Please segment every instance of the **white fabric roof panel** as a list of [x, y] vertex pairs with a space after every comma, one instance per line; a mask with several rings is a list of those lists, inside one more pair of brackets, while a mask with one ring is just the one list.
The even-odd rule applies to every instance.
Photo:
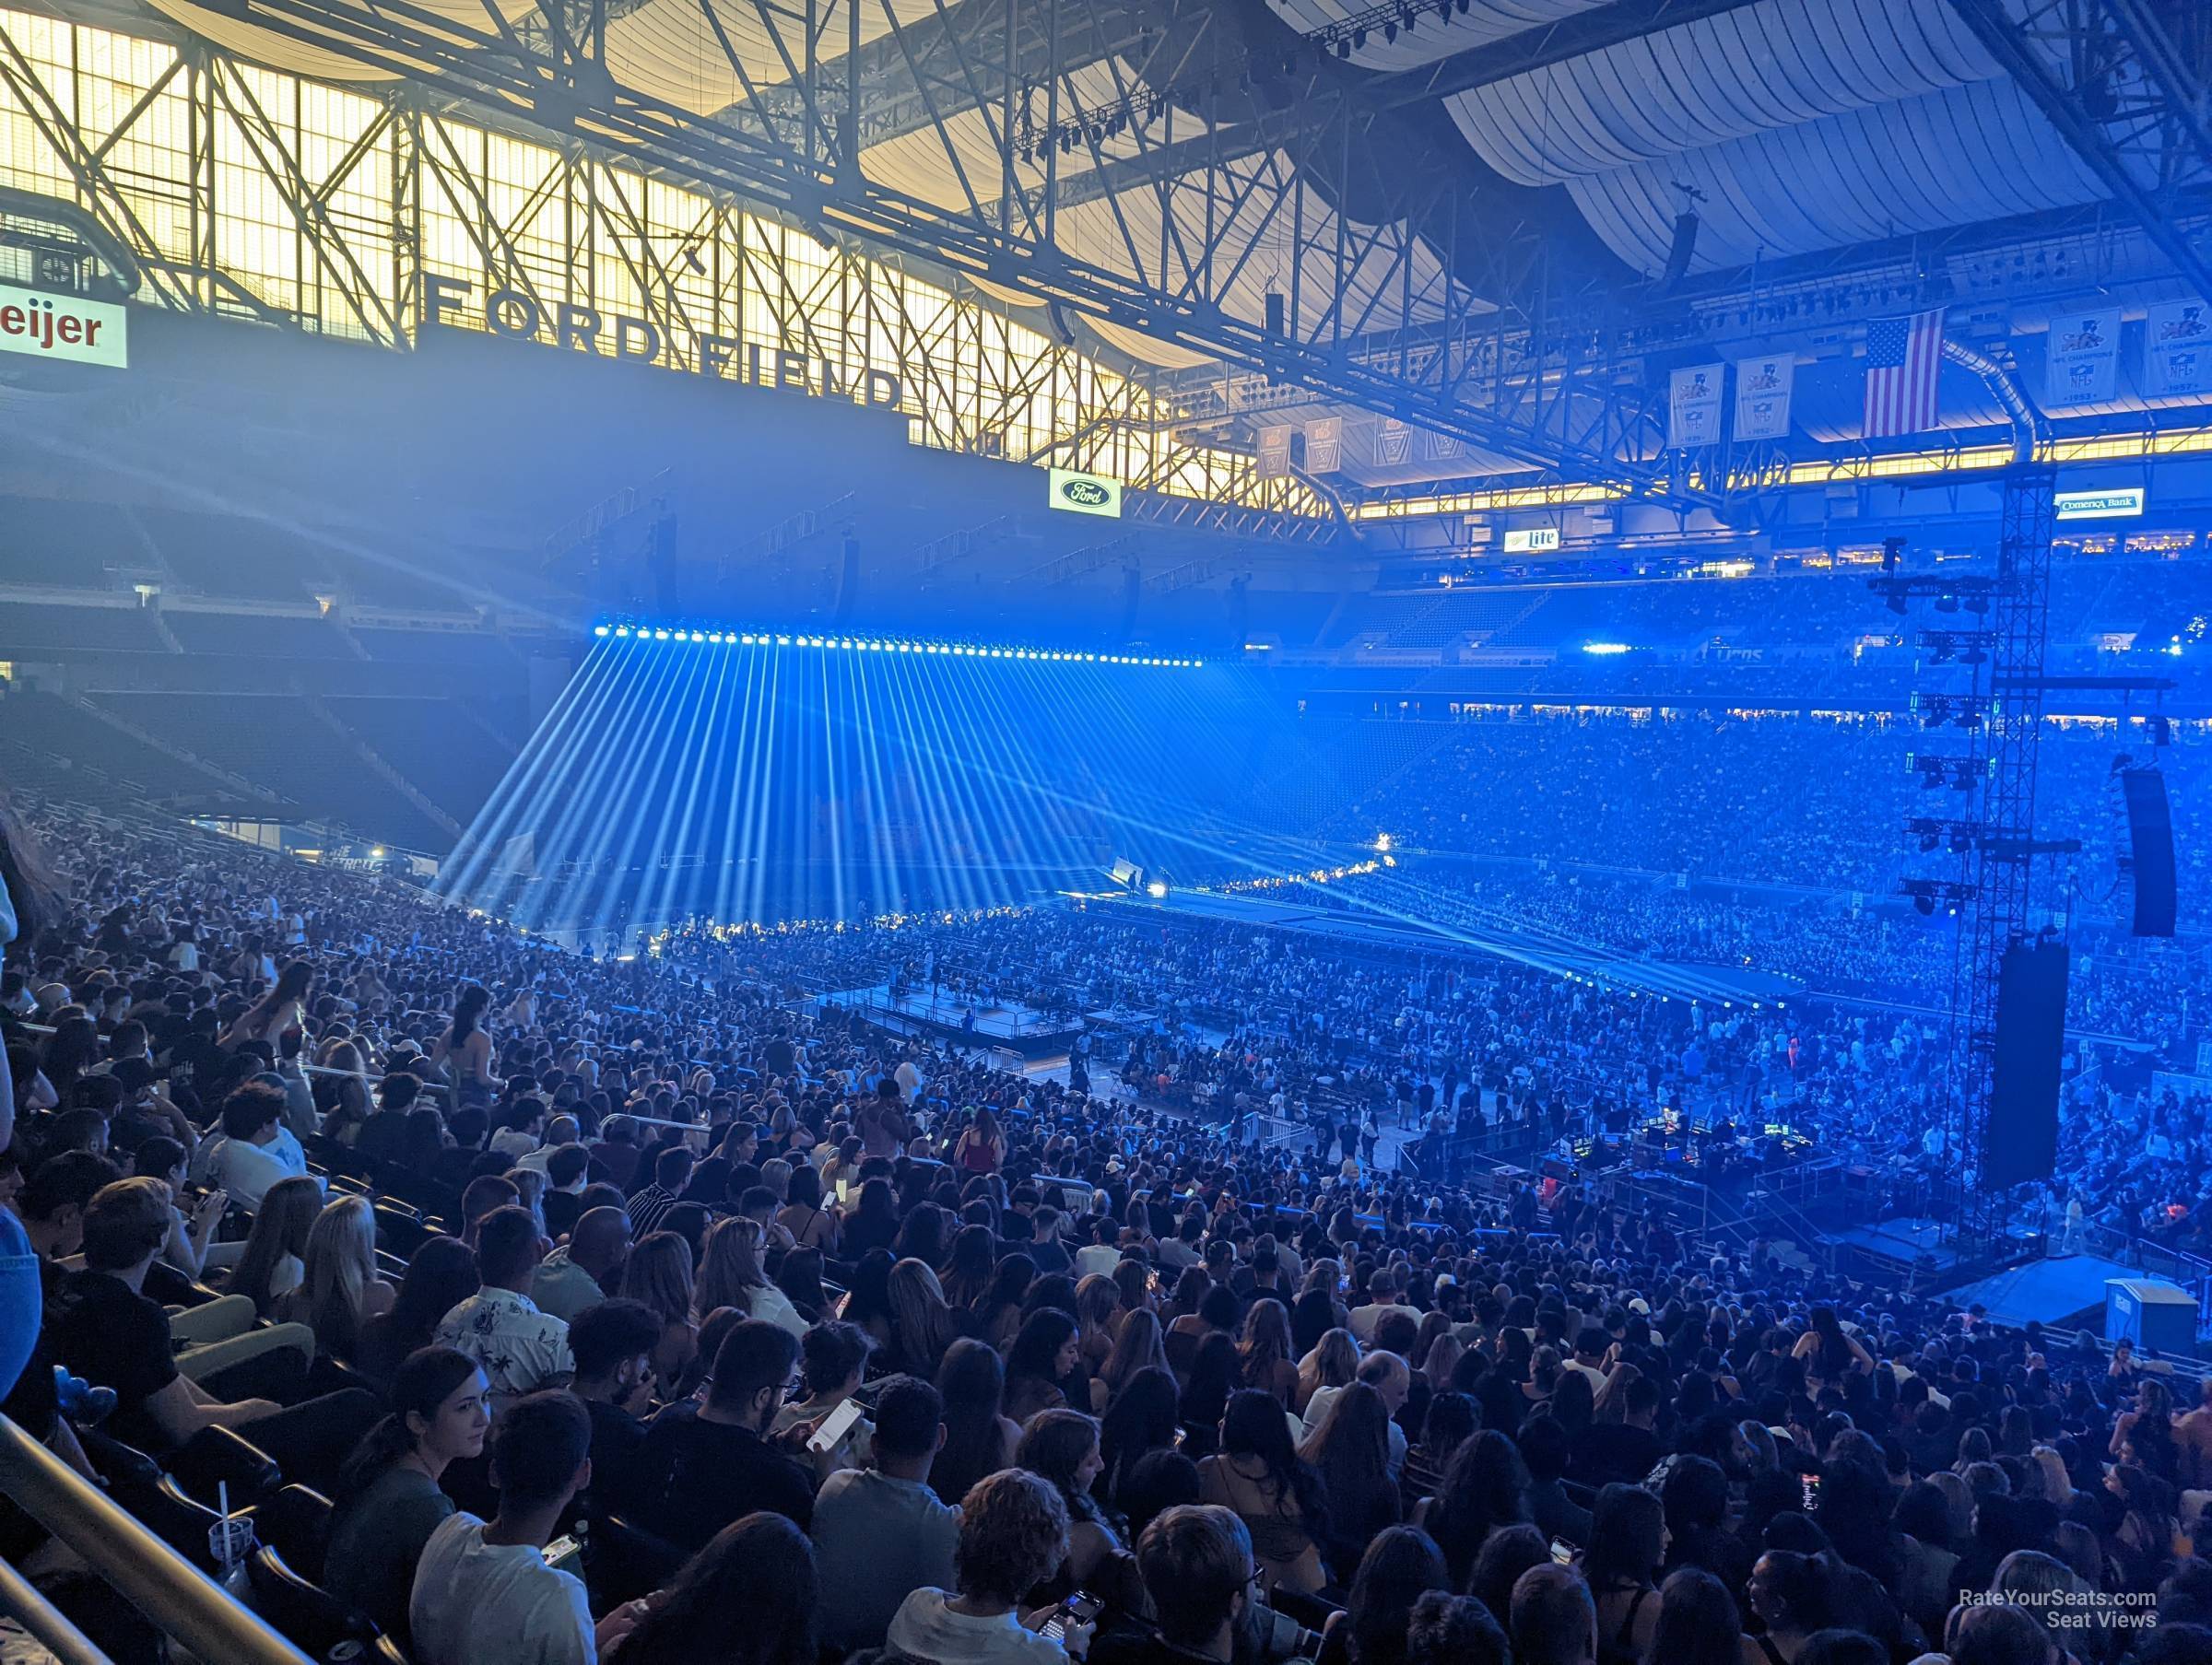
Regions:
[[2107, 194], [2091, 172], [2009, 81], [1985, 81], [1846, 113], [1572, 181], [1567, 188], [1599, 236], [1634, 267], [1652, 274], [1664, 268], [1684, 183], [1703, 193], [1693, 272], [1973, 222], [2087, 204]]
[[[1400, 29], [1396, 41], [1386, 41], [1382, 28], [1370, 27], [1366, 44], [1354, 52], [1351, 61], [1366, 68], [1382, 71], [1410, 69], [1603, 5], [1606, 0], [1470, 0], [1467, 11], [1444, 21], [1430, 11], [1420, 14], [1415, 29]], [[1282, 20], [1301, 34], [1310, 34], [1372, 9], [1371, 0], [1270, 0], [1271, 8]]]
[[[1146, 187], [1065, 209], [1058, 217], [1056, 242], [1072, 258], [1147, 278], [1169, 292], [1213, 293], [1224, 311], [1252, 322], [1265, 320], [1265, 295], [1272, 287], [1288, 298], [1293, 269], [1300, 271], [1298, 329], [1304, 334], [1323, 316], [1335, 285], [1336, 215], [1317, 193], [1292, 181], [1289, 158], [1276, 151], [1243, 160], [1227, 171], [1246, 182], [1265, 172], [1268, 184], [1241, 197], [1224, 196], [1211, 206], [1218, 240], [1210, 274], [1202, 276], [1209, 211], [1203, 175], [1185, 178], [1166, 193]], [[1344, 234], [1349, 265], [1342, 319], [1347, 334], [1430, 320], [1441, 314], [1447, 280], [1441, 259], [1418, 239], [1411, 252], [1412, 305], [1405, 306], [1403, 270], [1394, 254], [1406, 234], [1401, 226], [1377, 229], [1347, 220]]]
[[[988, 111], [971, 108], [948, 116], [923, 129], [867, 148], [862, 155], [862, 172], [875, 182], [949, 209], [967, 210], [970, 201], [959, 182], [962, 172], [978, 203], [989, 205], [1001, 194], [1002, 174], [998, 132], [1004, 108], [995, 105]], [[1077, 112], [1112, 105], [1145, 88], [1135, 70], [1118, 59], [1074, 69], [1064, 76], [1060, 110], [1063, 122]], [[1128, 158], [1167, 141], [1171, 123], [1166, 113], [1098, 140], [1096, 155], [1110, 160]], [[1057, 178], [1066, 179], [1089, 170], [1096, 163], [1088, 141], [1053, 158]], [[1027, 188], [1041, 189], [1046, 170], [1041, 158], [1031, 163], [1016, 162], [1016, 176]], [[1202, 131], [1195, 119], [1184, 113], [1171, 123], [1177, 140]], [[1039, 129], [1044, 128], [1049, 105], [1041, 88], [1032, 94], [1032, 111]]]
[[1465, 136], [1489, 168], [1524, 186], [1547, 185], [1993, 76], [2001, 71], [1948, 5], [1919, 0], [1769, 0], [1762, 4], [1661, 31], [1456, 96], [1447, 105]]
[[[790, 80], [783, 53], [794, 66], [807, 62], [805, 16], [747, 0], [647, 0], [645, 5], [607, 22], [605, 56], [618, 84], [701, 113], [712, 113], [746, 98], [745, 82], [732, 68], [713, 24], [719, 23], [756, 88]], [[860, 9], [863, 44], [889, 31], [889, 13], [904, 27], [935, 14], [935, 0], [879, 0]], [[817, 63], [842, 57], [849, 41], [847, 14], [842, 6], [822, 8], [832, 23], [822, 30], [814, 49]], [[765, 18], [771, 14], [779, 19], [772, 33]]]

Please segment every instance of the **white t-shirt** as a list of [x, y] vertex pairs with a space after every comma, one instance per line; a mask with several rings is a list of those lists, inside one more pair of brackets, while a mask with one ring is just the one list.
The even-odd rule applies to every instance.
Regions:
[[584, 1587], [577, 1577], [548, 1566], [540, 1550], [527, 1545], [488, 1545], [484, 1541], [485, 1522], [463, 1511], [447, 1518], [431, 1533], [418, 1565], [409, 1607], [413, 1658], [422, 1665], [596, 1665], [594, 1633]]
[[1013, 1612], [990, 1620], [954, 1612], [947, 1606], [947, 1592], [935, 1588], [917, 1589], [905, 1599], [890, 1623], [886, 1640], [889, 1651], [936, 1665], [1066, 1665], [1068, 1656], [1059, 1643], [1022, 1627]]

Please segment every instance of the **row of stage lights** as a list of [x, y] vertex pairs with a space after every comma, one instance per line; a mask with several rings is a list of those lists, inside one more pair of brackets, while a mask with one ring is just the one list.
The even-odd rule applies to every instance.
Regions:
[[594, 636], [730, 646], [771, 646], [940, 655], [1044, 662], [1099, 663], [1168, 668], [1203, 668], [1203, 659], [1084, 652], [841, 637], [690, 630], [602, 624], [594, 627]]

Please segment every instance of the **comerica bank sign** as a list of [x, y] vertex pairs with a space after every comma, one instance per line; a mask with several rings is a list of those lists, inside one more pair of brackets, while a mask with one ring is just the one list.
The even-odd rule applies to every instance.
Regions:
[[693, 364], [672, 353], [665, 332], [652, 321], [565, 302], [543, 303], [524, 291], [510, 288], [494, 289], [477, 304], [472, 283], [424, 273], [420, 294], [422, 324], [460, 328], [642, 364], [661, 364], [751, 386], [845, 399], [877, 409], [897, 409], [903, 398], [902, 381], [895, 373], [875, 369], [853, 369], [830, 358], [710, 334], [693, 335]]

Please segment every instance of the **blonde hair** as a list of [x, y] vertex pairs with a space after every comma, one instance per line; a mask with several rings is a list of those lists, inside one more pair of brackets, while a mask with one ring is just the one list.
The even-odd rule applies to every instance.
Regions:
[[950, 1343], [958, 1338], [957, 1325], [934, 1270], [923, 1260], [911, 1257], [896, 1261], [887, 1279], [887, 1292], [894, 1331], [908, 1369], [934, 1374]]
[[372, 1207], [367, 1199], [357, 1195], [340, 1198], [321, 1210], [310, 1230], [305, 1248], [302, 1284], [310, 1323], [321, 1350], [342, 1358], [351, 1352], [358, 1338], [368, 1286], [374, 1277], [375, 1228]]
[[279, 1262], [287, 1254], [304, 1259], [308, 1240], [324, 1202], [321, 1185], [312, 1177], [291, 1175], [270, 1185], [255, 1214], [246, 1245], [225, 1287], [225, 1293], [242, 1295], [253, 1300], [260, 1316], [267, 1317], [276, 1296], [273, 1285]]
[[754, 1292], [768, 1284], [757, 1253], [764, 1234], [759, 1223], [748, 1217], [724, 1217], [710, 1226], [702, 1241], [700, 1267], [693, 1288], [693, 1313], [702, 1319], [719, 1307], [729, 1307], [750, 1313]]

